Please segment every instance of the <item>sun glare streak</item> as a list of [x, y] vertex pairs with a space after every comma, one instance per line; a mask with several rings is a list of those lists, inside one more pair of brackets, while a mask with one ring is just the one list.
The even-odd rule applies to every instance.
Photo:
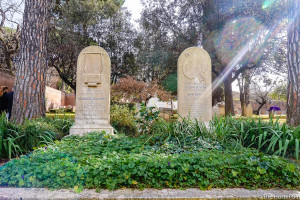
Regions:
[[[249, 47], [253, 41], [253, 39], [257, 39], [257, 35], [255, 33], [242, 48], [230, 61], [226, 66], [226, 68], [222, 71], [221, 75], [213, 81], [212, 86], [212, 91], [215, 91], [222, 83], [228, 76], [232, 71], [235, 66], [242, 60], [249, 51]], [[281, 31], [284, 26], [284, 22], [285, 18], [276, 23], [275, 25], [268, 30], [263, 27], [260, 28], [263, 28], [266, 34], [263, 39], [261, 43], [261, 44], [257, 46], [259, 47], [252, 50], [254, 54], [258, 54], [261, 53], [269, 39], [273, 37]], [[261, 56], [257, 56], [255, 60], [258, 62]]]
[[232, 70], [246, 54], [248, 52], [249, 48], [249, 43], [243, 47], [243, 48], [228, 64], [221, 74], [223, 74], [220, 76], [213, 82], [212, 87], [212, 91], [216, 91], [215, 90], [227, 77], [232, 71]]
[[300, 16], [297, 15], [300, 15], [300, 10], [297, 10], [299, 11], [295, 13], [294, 16], [290, 17], [289, 16], [288, 29], [289, 31], [292, 25], [293, 25], [295, 20]]

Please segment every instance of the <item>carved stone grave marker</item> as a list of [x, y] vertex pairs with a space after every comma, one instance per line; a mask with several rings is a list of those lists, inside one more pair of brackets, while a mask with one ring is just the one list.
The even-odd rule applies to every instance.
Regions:
[[111, 62], [108, 54], [103, 48], [96, 46], [90, 46], [82, 50], [82, 51], [79, 55], [77, 63], [77, 71], [76, 94], [76, 104], [75, 125], [70, 129], [70, 134], [78, 135], [82, 135], [87, 133], [91, 131], [101, 131], [103, 130], [109, 133], [113, 134], [113, 129], [110, 123], [110, 89], [111, 67]]
[[251, 104], [251, 103], [247, 105], [245, 109], [245, 116], [248, 117], [252, 117], [253, 115], [253, 108]]
[[178, 62], [178, 112], [181, 117], [190, 117], [191, 120], [195, 118], [204, 122], [207, 124], [212, 118], [212, 103], [211, 68], [211, 60], [209, 54], [204, 50], [200, 48], [196, 47], [190, 47], [183, 52], [180, 56]]

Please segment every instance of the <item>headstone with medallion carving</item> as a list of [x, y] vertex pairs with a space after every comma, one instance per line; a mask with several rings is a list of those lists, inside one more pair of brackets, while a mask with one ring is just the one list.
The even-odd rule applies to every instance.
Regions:
[[180, 56], [178, 60], [178, 112], [180, 116], [185, 118], [188, 117], [191, 119], [197, 119], [206, 123], [207, 124], [212, 118], [212, 95], [211, 72], [211, 60], [209, 55], [206, 51], [201, 48], [197, 47], [190, 47], [183, 52]]

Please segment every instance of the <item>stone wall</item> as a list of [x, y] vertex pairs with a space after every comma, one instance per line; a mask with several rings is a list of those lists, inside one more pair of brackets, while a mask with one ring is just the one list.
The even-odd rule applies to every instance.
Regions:
[[46, 86], [46, 110], [48, 111], [50, 109], [59, 109], [60, 106], [63, 106], [61, 105], [62, 101], [62, 92], [53, 88]]
[[75, 106], [76, 98], [74, 93], [62, 93], [62, 106], [69, 106], [67, 105]]
[[58, 109], [62, 106], [67, 106], [72, 105], [70, 106], [75, 106], [75, 94], [71, 93], [65, 93], [61, 91], [50, 87], [46, 87], [46, 108], [47, 112], [49, 109]]

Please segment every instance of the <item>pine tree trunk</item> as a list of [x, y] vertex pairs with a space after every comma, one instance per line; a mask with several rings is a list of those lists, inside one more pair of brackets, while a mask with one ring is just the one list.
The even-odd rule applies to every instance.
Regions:
[[241, 115], [243, 116], [247, 115], [245, 113], [246, 106], [245, 102], [244, 83], [244, 76], [242, 73], [242, 77], [237, 79], [238, 81], [239, 88], [240, 94], [241, 111]]
[[16, 74], [16, 78], [14, 90], [14, 102], [12, 114], [13, 121], [17, 123], [21, 123], [26, 119], [33, 119], [41, 116], [45, 116], [45, 75], [47, 63], [46, 62], [46, 46], [48, 29], [50, 4], [51, 0], [25, 0], [25, 8], [23, 18], [23, 26], [21, 34], [20, 59], [19, 66]]
[[246, 108], [250, 103], [250, 89], [251, 79], [250, 72], [251, 71], [247, 70], [243, 73], [245, 73], [245, 77], [244, 92], [245, 102]]
[[300, 57], [300, 16], [299, 12], [300, 8], [300, 0], [290, 0], [290, 8], [289, 19], [288, 42], [288, 88], [287, 111], [287, 123], [293, 126], [297, 126], [300, 125], [300, 61], [299, 63]]
[[245, 70], [241, 75], [242, 77], [237, 79], [238, 81], [239, 88], [240, 92], [240, 96], [241, 110], [241, 114], [242, 116], [246, 116], [246, 108], [250, 103], [250, 72], [249, 70]]

